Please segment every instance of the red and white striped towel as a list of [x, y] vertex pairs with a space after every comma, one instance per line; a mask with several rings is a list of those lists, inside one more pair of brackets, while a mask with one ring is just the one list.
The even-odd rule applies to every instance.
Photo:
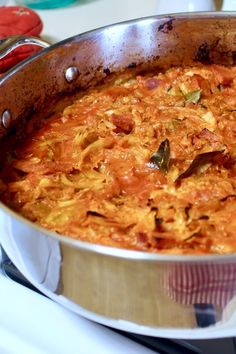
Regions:
[[169, 268], [167, 275], [165, 278], [165, 288], [169, 296], [175, 301], [184, 305], [199, 304], [210, 304], [224, 308], [227, 303], [236, 295], [236, 264], [231, 263], [221, 264], [187, 264], [175, 264]]

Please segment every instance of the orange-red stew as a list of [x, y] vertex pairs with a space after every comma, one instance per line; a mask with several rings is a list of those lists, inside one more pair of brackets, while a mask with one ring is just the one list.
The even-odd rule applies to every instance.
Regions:
[[216, 65], [203, 65], [199, 67], [172, 68], [163, 73], [131, 77], [124, 74], [114, 82], [90, 90], [63, 111], [44, 121], [40, 129], [29, 135], [22, 144], [12, 152], [1, 172], [1, 200], [22, 215], [46, 228], [76, 239], [116, 247], [161, 253], [182, 254], [231, 253], [236, 251], [236, 67], [229, 68]]

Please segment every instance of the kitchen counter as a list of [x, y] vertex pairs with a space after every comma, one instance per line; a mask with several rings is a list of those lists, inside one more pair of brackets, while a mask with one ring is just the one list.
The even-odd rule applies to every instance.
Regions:
[[[121, 0], [117, 1], [107, 0], [76, 0], [75, 2], [66, 7], [56, 9], [44, 10], [34, 10], [41, 16], [44, 26], [42, 37], [43, 37], [51, 42], [56, 42], [61, 40], [86, 31], [110, 24], [136, 18], [153, 15], [157, 13], [156, 6], [156, 0]], [[7, 5], [15, 5], [14, 1], [10, 0]]]
[[[185, 10], [189, 9], [184, 7], [182, 0], [181, 2], [181, 9], [179, 0], [169, 0], [167, 9], [166, 0], [89, 0], [76, 0], [75, 2], [66, 7], [46, 10], [34, 10], [41, 16], [44, 26], [42, 36], [46, 39], [53, 43], [86, 31], [117, 22], [163, 13], [164, 10], [171, 12], [176, 11], [178, 9]], [[219, 0], [216, 0], [215, 4], [218, 10], [220, 5], [223, 11], [236, 10], [236, 0], [224, 0], [223, 5], [221, 5]], [[201, 1], [196, 1], [195, 9], [200, 10], [210, 8], [206, 5], [208, 0]], [[13, 0], [9, 0], [8, 5], [14, 5], [17, 3]], [[161, 1], [163, 1], [163, 5], [161, 7]], [[195, 0], [190, 1], [195, 2]]]

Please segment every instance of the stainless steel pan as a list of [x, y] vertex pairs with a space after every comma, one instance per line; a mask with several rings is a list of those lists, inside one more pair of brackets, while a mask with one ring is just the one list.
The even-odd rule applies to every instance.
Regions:
[[[8, 255], [19, 269], [34, 285], [51, 298], [77, 313], [98, 322], [121, 329], [150, 335], [170, 337], [201, 338], [236, 334], [236, 327], [232, 326], [234, 318], [236, 287], [235, 273], [236, 265], [236, 255], [218, 256], [187, 256], [150, 254], [143, 252], [118, 249], [78, 241], [52, 233], [24, 219], [2, 204], [0, 208], [1, 243]], [[147, 69], [155, 67], [160, 69], [175, 65], [190, 65], [199, 62], [231, 65], [236, 61], [236, 13], [199, 13], [192, 15], [182, 14], [165, 17], [160, 16], [141, 19], [109, 26], [67, 39], [44, 50], [18, 65], [0, 78], [0, 137], [5, 140], [10, 134], [21, 135], [24, 131], [27, 122], [36, 112], [46, 114], [58, 101], [62, 102], [77, 90], [83, 90], [110, 74], [128, 67]], [[229, 329], [226, 335], [223, 328]]]

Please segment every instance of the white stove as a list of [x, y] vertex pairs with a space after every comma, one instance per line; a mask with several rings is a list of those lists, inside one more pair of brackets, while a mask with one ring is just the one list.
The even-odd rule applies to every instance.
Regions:
[[[165, 354], [210, 353], [219, 354], [223, 353], [231, 354], [236, 353], [236, 347], [234, 338], [202, 341], [179, 341], [153, 338], [118, 332], [87, 320], [71, 312], [35, 291], [30, 289], [30, 285], [18, 278], [18, 274], [14, 274], [14, 268], [8, 268], [11, 278], [6, 277], [6, 272], [0, 272], [0, 353], [33, 354], [47, 353], [52, 354], [86, 354], [92, 353], [101, 354], [112, 353], [143, 354], [160, 353]], [[50, 10], [43, 10], [37, 11], [42, 19], [44, 26], [42, 37], [53, 43], [80, 33], [99, 27], [120, 21], [163, 13], [167, 11], [167, 2], [171, 12], [183, 11], [183, 4], [191, 3], [193, 7], [185, 10], [208, 10], [207, 6], [216, 6], [211, 1], [203, 0], [204, 1], [154, 0], [78, 0], [68, 7]], [[236, 10], [236, 0], [224, 0], [221, 10], [229, 11]], [[8, 260], [2, 257], [3, 265], [7, 265]], [[15, 1], [9, 0], [8, 5], [14, 5]]]

